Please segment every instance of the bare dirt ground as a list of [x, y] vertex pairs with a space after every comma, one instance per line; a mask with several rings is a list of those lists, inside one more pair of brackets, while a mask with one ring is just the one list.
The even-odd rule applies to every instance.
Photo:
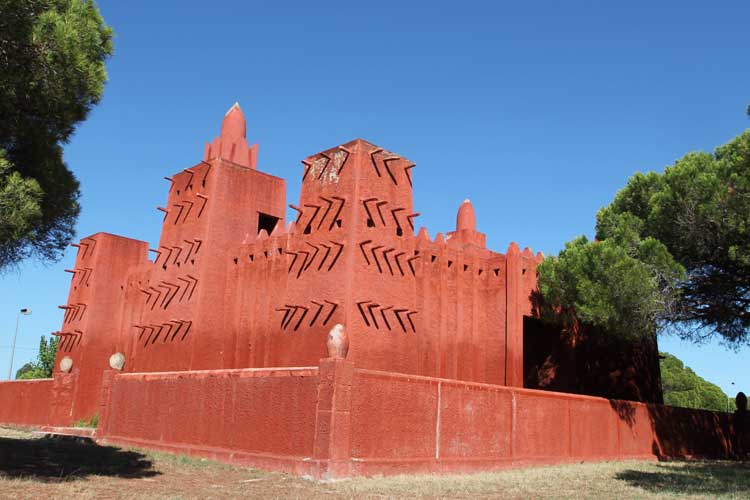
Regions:
[[293, 499], [372, 499], [395, 498], [446, 499], [552, 498], [589, 499], [613, 498], [624, 499], [662, 499], [673, 498], [706, 499], [722, 498], [741, 499], [750, 498], [750, 463], [724, 462], [616, 462], [531, 468], [469, 475], [421, 476], [404, 476], [353, 479], [331, 483], [314, 482], [290, 475], [229, 466], [211, 461], [139, 450], [100, 446], [82, 441], [37, 438], [24, 430], [0, 428], [0, 498], [25, 499], [51, 498], [70, 499], [226, 499], [234, 498]]

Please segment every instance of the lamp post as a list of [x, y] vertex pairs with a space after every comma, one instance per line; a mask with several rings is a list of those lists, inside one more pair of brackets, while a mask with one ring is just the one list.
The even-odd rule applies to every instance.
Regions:
[[[727, 413], [730, 413], [730, 396], [728, 393], [727, 398]], [[731, 385], [734, 386], [735, 384], [735, 382], [731, 382]]]
[[15, 349], [17, 337], [19, 329], [21, 315], [31, 315], [31, 308], [23, 308], [18, 311], [17, 315], [17, 319], [15, 332], [12, 344], [11, 352], [11, 356], [9, 369], [8, 376], [8, 380], [12, 380], [12, 374], [14, 359]]

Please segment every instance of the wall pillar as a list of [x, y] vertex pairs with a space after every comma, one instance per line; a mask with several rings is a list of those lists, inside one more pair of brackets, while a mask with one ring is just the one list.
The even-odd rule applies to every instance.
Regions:
[[523, 259], [520, 251], [516, 243], [511, 243], [506, 255], [506, 376], [505, 385], [513, 387], [523, 387], [524, 383], [523, 366], [523, 314], [524, 306], [528, 301], [528, 297], [524, 297], [523, 274]]
[[77, 384], [79, 376], [79, 370], [75, 368], [69, 373], [58, 372], [53, 374], [53, 382], [50, 400], [50, 425], [67, 426], [73, 423], [73, 408], [76, 395]]
[[346, 477], [350, 475], [351, 407], [351, 394], [354, 375], [354, 364], [344, 359], [338, 358], [325, 358], [320, 360], [319, 373], [318, 400], [316, 410], [316, 426], [314, 442], [314, 456], [319, 464], [318, 475], [320, 479], [328, 479], [340, 477]]
[[108, 424], [110, 412], [111, 391], [115, 376], [119, 373], [117, 370], [110, 369], [104, 371], [102, 375], [102, 381], [99, 404], [97, 432], [97, 437], [101, 437], [107, 434], [108, 430]]

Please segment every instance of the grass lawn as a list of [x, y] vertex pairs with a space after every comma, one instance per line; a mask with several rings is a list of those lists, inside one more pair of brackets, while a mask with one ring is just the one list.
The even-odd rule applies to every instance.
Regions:
[[137, 450], [106, 447], [80, 441], [39, 439], [24, 431], [0, 427], [0, 498], [133, 499], [179, 499], [280, 498], [314, 500], [320, 499], [441, 498], [477, 499], [518, 498], [664, 499], [669, 498], [707, 499], [724, 498], [741, 499], [750, 498], [750, 463], [724, 462], [616, 462], [529, 468], [469, 475], [417, 476], [400, 476], [381, 478], [360, 478], [332, 483], [318, 483], [289, 475], [236, 467], [205, 460]]

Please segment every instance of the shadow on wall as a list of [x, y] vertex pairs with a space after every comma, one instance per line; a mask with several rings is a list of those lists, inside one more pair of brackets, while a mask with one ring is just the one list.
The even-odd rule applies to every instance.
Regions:
[[62, 481], [84, 478], [91, 475], [136, 478], [151, 477], [160, 474], [152, 468], [153, 463], [142, 454], [132, 451], [124, 451], [113, 447], [97, 445], [88, 440], [77, 439], [18, 439], [0, 438], [0, 478], [31, 478], [46, 481]]
[[633, 426], [635, 422], [635, 405], [629, 403], [625, 401], [617, 400], [610, 400], [610, 405], [615, 411], [620, 419], [621, 420], [628, 424], [629, 428]]
[[[582, 394], [607, 398], [620, 420], [632, 430], [632, 436], [642, 448], [650, 440], [652, 454], [661, 459], [680, 457], [727, 459], [745, 456], [750, 447], [744, 444], [750, 437], [741, 431], [736, 417], [716, 412], [664, 406], [656, 335], [639, 339], [618, 339], [591, 325], [578, 324], [570, 328], [534, 317], [525, 316], [523, 321], [524, 347], [524, 388]], [[541, 298], [532, 293], [533, 315], [539, 316]], [[647, 403], [643, 407], [629, 402], [633, 401]]]
[[734, 434], [732, 415], [714, 412], [665, 406], [649, 406], [649, 414], [659, 446], [659, 458], [666, 458], [684, 456], [695, 456], [705, 458], [737, 458], [737, 447], [734, 441]]
[[631, 486], [638, 487], [650, 492], [661, 494], [672, 494], [677, 496], [701, 494], [712, 497], [727, 496], [734, 498], [750, 498], [750, 463], [744, 462], [676, 462], [657, 464], [658, 472], [627, 470], [616, 474], [616, 479], [625, 481]]
[[524, 341], [524, 388], [588, 395], [612, 399], [656, 403], [663, 403], [657, 344], [653, 339], [643, 339], [636, 341], [618, 340], [593, 327], [580, 325], [574, 329], [566, 329], [558, 325], [527, 316], [523, 319]]
[[[739, 450], [732, 416], [715, 412], [649, 404], [645, 406], [653, 436], [652, 453], [661, 460], [689, 457], [713, 459], [731, 459], [739, 457]], [[620, 420], [627, 424], [631, 429], [637, 426], [637, 405], [624, 401], [610, 400], [610, 404], [617, 414]]]

